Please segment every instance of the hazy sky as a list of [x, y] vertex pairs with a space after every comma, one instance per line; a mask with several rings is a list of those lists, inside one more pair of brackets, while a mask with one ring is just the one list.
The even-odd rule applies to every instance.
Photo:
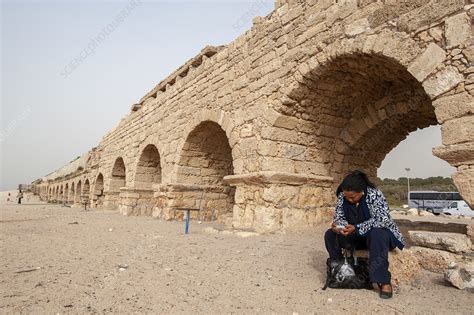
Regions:
[[[19, 183], [28, 183], [51, 172], [97, 145], [105, 133], [115, 127], [130, 110], [130, 106], [159, 82], [207, 45], [226, 45], [251, 26], [253, 16], [264, 16], [273, 9], [274, 0], [236, 1], [139, 1], [12, 1], [6, 0], [1, 4], [1, 48], [0, 165], [0, 190], [12, 189]], [[452, 174], [453, 170], [447, 163], [432, 156], [430, 148], [440, 145], [440, 127], [431, 127], [413, 134], [388, 155], [379, 172], [380, 177], [394, 177], [405, 176], [404, 167], [411, 167], [411, 176], [423, 177]], [[128, 14], [122, 20], [115, 19], [128, 6]], [[94, 53], [87, 55], [83, 52], [92, 46]], [[115, 21], [114, 28], [106, 28]], [[71, 66], [75, 58], [80, 61]], [[101, 37], [102, 41], [93, 40]]]

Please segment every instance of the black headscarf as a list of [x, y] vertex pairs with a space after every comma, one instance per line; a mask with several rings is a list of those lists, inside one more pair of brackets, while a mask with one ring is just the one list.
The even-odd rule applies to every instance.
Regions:
[[369, 180], [367, 175], [363, 171], [355, 170], [348, 174], [343, 180], [337, 189], [336, 195], [343, 191], [350, 191], [359, 192], [366, 191], [368, 187], [375, 188], [376, 186]]

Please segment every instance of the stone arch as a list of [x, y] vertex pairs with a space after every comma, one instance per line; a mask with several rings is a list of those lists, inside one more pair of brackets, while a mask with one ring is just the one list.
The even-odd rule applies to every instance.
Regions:
[[81, 203], [82, 184], [82, 182], [80, 179], [77, 183], [75, 191], [75, 194], [74, 203], [79, 204]]
[[69, 203], [73, 203], [72, 204], [76, 201], [74, 200], [75, 198], [75, 186], [76, 186], [74, 181], [72, 181], [70, 187], [69, 199]]
[[298, 122], [295, 128], [302, 136], [295, 143], [308, 149], [298, 157], [302, 162], [295, 161], [295, 171], [332, 176], [337, 184], [347, 171], [360, 168], [375, 177], [378, 168], [387, 154], [412, 131], [439, 123], [431, 101], [437, 97], [431, 86], [432, 82], [425, 81], [445, 59], [445, 52], [435, 44], [430, 44], [427, 48], [423, 48], [408, 36], [384, 30], [381, 34], [363, 35], [357, 38], [341, 40], [331, 45], [300, 66], [294, 76], [291, 88], [286, 90], [286, 99], [277, 110], [284, 115], [283, 119], [276, 119], [276, 127], [283, 121], [283, 128], [288, 127], [285, 123], [296, 117]]
[[96, 207], [100, 207], [103, 203], [104, 199], [104, 177], [102, 173], [99, 173], [96, 178], [94, 185], [93, 196], [93, 201]]
[[113, 210], [117, 209], [120, 205], [120, 196], [122, 188], [126, 190], [127, 180], [127, 169], [123, 157], [116, 157], [113, 164], [109, 174], [110, 174], [107, 180], [105, 189], [104, 194], [104, 205], [106, 209]]
[[158, 150], [156, 146], [152, 144], [148, 144], [142, 151], [137, 164], [135, 173], [134, 184], [134, 188], [145, 189], [151, 189], [154, 184], [161, 184], [161, 174], [162, 172], [160, 155]]
[[82, 189], [81, 196], [82, 197], [81, 202], [84, 203], [88, 203], [90, 200], [90, 184], [89, 179], [85, 179]]
[[65, 197], [64, 194], [64, 188], [63, 184], [60, 185], [59, 194], [59, 201], [62, 203], [64, 203], [65, 198], [63, 197]]
[[69, 201], [69, 184], [67, 183], [65, 183], [64, 194], [64, 199], [63, 201], [66, 205]]
[[110, 181], [109, 190], [115, 192], [119, 192], [121, 188], [126, 186], [126, 169], [124, 161], [122, 157], [118, 157], [115, 161], [110, 174]]
[[225, 214], [231, 213], [234, 202], [234, 198], [235, 190], [224, 181], [224, 177], [233, 174], [233, 161], [232, 152], [227, 135], [220, 125], [216, 122], [207, 120], [200, 123], [188, 134], [185, 142], [182, 148], [178, 164], [177, 175], [178, 191], [175, 202], [176, 205], [198, 207], [202, 209], [201, 215], [205, 219], [211, 220]]
[[157, 202], [155, 198], [155, 192], [159, 192], [162, 179], [162, 171], [160, 153], [157, 147], [148, 141], [144, 141], [143, 146], [139, 147], [135, 170], [132, 173], [133, 180], [129, 183], [129, 187], [122, 188], [119, 195], [118, 206], [120, 213], [128, 215], [145, 215], [149, 216], [153, 215], [153, 210]]
[[[201, 110], [194, 115], [186, 126], [182, 133], [182, 141], [178, 145], [178, 152], [183, 152], [184, 148], [187, 144], [190, 134], [195, 131], [198, 127], [204, 123], [214, 123], [219, 126], [224, 133], [227, 138], [227, 141], [231, 149], [232, 149], [239, 140], [232, 132], [235, 128], [233, 119], [235, 119], [225, 112], [221, 111], [206, 109], [205, 110]], [[176, 168], [173, 173], [173, 180], [177, 181], [178, 174], [178, 170]], [[179, 168], [179, 163], [180, 162], [176, 161], [176, 167]], [[182, 157], [178, 156], [178, 160]], [[237, 167], [234, 164], [233, 167]], [[235, 160], [233, 156], [234, 162]]]

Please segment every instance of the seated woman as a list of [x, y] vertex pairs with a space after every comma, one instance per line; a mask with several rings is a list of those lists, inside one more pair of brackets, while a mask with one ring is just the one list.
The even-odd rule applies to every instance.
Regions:
[[[353, 246], [357, 249], [369, 249], [369, 277], [371, 282], [378, 284], [380, 290], [379, 297], [384, 298], [392, 298], [391, 274], [388, 269], [388, 252], [396, 247], [403, 250], [404, 244], [403, 237], [394, 221], [390, 218], [388, 205], [381, 191], [370, 182], [366, 174], [360, 171], [353, 171], [345, 177], [337, 190], [337, 200], [334, 218], [331, 228], [325, 234], [325, 244], [330, 258], [342, 258], [342, 248]], [[336, 235], [339, 235], [339, 241], [336, 243]]]

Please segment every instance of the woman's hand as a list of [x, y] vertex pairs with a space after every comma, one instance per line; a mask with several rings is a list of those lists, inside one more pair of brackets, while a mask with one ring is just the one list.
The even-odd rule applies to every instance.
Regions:
[[355, 226], [350, 224], [349, 224], [343, 229], [342, 229], [341, 233], [345, 236], [346, 236], [354, 232], [355, 232]]
[[338, 228], [337, 229], [337, 225], [334, 221], [331, 225], [331, 228], [333, 232], [338, 233], [338, 234], [342, 232], [342, 229]]

